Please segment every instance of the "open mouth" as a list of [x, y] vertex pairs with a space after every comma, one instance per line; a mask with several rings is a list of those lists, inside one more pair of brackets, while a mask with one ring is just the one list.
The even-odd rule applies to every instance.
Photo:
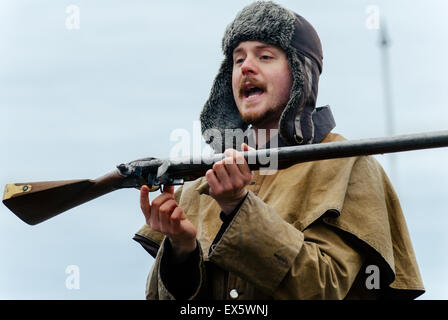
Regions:
[[242, 96], [245, 98], [254, 98], [259, 96], [263, 94], [265, 90], [261, 87], [251, 83], [246, 83], [248, 84], [244, 84], [241, 89]]

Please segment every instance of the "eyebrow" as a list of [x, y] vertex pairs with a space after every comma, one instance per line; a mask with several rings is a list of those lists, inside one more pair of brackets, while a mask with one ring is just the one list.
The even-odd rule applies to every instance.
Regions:
[[[266, 44], [262, 44], [260, 45], [256, 45], [255, 48], [259, 50], [262, 49], [270, 48], [274, 48], [274, 46]], [[244, 48], [239, 47], [234, 50], [233, 55], [234, 55], [244, 50], [242, 49]]]

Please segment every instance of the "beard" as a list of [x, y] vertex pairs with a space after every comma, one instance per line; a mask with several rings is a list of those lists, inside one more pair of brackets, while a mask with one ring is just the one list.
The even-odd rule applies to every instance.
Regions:
[[279, 120], [285, 106], [284, 104], [283, 107], [276, 107], [270, 108], [266, 110], [261, 114], [251, 113], [252, 112], [244, 114], [241, 115], [243, 121], [247, 124], [251, 124], [253, 126], [258, 128], [262, 128], [265, 127], [274, 122], [278, 123]]
[[273, 103], [271, 101], [271, 106], [262, 111], [262, 113], [250, 111], [246, 112], [240, 112], [240, 116], [245, 123], [249, 125], [250, 124], [255, 127], [260, 128], [278, 128], [278, 123], [285, 108], [289, 100], [289, 96], [287, 99], [285, 96], [285, 99], [280, 99]]

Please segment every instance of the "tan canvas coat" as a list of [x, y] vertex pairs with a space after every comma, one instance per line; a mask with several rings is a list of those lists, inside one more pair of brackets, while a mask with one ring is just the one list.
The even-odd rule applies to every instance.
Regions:
[[[220, 209], [216, 202], [206, 192], [208, 187], [205, 177], [188, 183], [176, 191], [176, 200], [197, 228], [200, 247], [200, 285], [191, 299], [229, 299], [229, 292], [235, 288], [239, 299], [334, 299], [413, 298], [425, 292], [403, 214], [397, 196], [379, 163], [372, 157], [357, 157], [301, 163], [271, 175], [262, 175], [256, 170], [249, 188], [249, 193], [225, 232], [210, 254], [209, 249], [222, 223], [219, 217]], [[174, 299], [161, 280], [159, 269], [164, 246], [160, 246], [147, 281], [146, 295], [147, 299]], [[136, 233], [160, 245], [165, 238], [145, 225]], [[379, 267], [380, 289], [368, 289], [366, 285], [373, 269], [366, 269], [370, 264]], [[338, 134], [329, 134], [323, 142], [345, 140]]]

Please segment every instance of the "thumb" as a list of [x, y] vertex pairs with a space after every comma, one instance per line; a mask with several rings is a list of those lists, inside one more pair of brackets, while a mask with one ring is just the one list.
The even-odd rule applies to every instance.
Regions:
[[247, 151], [256, 150], [252, 147], [251, 147], [245, 143], [242, 143], [241, 147], [242, 151]]

